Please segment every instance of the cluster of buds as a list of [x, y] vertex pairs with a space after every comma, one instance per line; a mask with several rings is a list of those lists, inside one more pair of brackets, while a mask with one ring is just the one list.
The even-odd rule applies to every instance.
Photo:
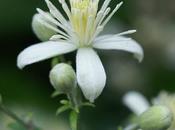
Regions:
[[167, 100], [165, 104], [165, 99], [166, 99], [168, 99], [163, 97], [164, 100], [162, 100], [162, 96], [158, 96], [160, 97], [154, 99], [154, 103], [151, 105], [147, 99], [141, 94], [138, 92], [130, 92], [126, 94], [123, 99], [124, 104], [132, 111], [133, 111], [135, 116], [134, 121], [131, 121], [131, 124], [136, 124], [134, 129], [149, 130], [171, 130], [173, 129], [169, 129], [173, 127], [174, 130], [174, 117], [173, 110], [167, 103], [171, 101], [170, 98]]

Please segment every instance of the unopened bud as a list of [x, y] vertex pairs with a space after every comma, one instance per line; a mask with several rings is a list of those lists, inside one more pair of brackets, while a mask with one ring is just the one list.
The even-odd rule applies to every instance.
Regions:
[[163, 106], [155, 106], [151, 107], [146, 111], [141, 114], [138, 118], [138, 123], [140, 128], [144, 130], [165, 130], [170, 127], [171, 123], [172, 123], [173, 117], [171, 112], [167, 107]]
[[70, 65], [63, 63], [61, 63], [55, 66], [54, 67], [51, 71], [50, 74], [50, 81], [53, 86], [56, 90], [57, 91], [63, 93], [69, 93], [74, 89], [72, 88], [76, 87], [76, 75], [73, 69]]
[[48, 41], [52, 36], [56, 34], [56, 32], [52, 29], [48, 27], [49, 26], [47, 25], [52, 26], [56, 28], [56, 26], [52, 24], [47, 21], [39, 14], [35, 14], [33, 17], [32, 24], [32, 28], [36, 36], [42, 41]]

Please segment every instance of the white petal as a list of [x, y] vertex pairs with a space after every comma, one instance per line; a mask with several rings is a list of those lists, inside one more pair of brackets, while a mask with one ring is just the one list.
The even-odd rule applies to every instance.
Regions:
[[142, 47], [134, 40], [133, 39], [120, 36], [110, 35], [103, 35], [105, 36], [98, 37], [94, 42], [94, 48], [100, 49], [104, 49], [109, 50], [109, 49], [114, 50], [120, 50], [127, 51], [134, 54], [134, 57], [138, 59], [140, 63], [142, 61], [144, 56]]
[[102, 24], [103, 27], [107, 24], [114, 14], [116, 13], [123, 3], [124, 2], [120, 2], [119, 5], [118, 3], [114, 9], [104, 21]]
[[141, 94], [137, 92], [133, 91], [134, 92], [128, 92], [123, 98], [123, 103], [129, 108], [136, 114], [139, 115], [149, 108], [149, 103], [145, 97]]
[[100, 59], [96, 52], [93, 49], [89, 48], [80, 48], [77, 53], [76, 61], [77, 71], [77, 79], [80, 86], [82, 90], [85, 97], [92, 102], [100, 95], [105, 85], [106, 81], [106, 76], [105, 71], [102, 64]]
[[49, 42], [45, 42], [33, 45], [29, 47], [24, 50], [18, 55], [17, 62], [17, 66], [21, 69], [25, 67], [27, 65], [41, 61], [58, 55], [67, 53], [75, 50], [77, 48], [72, 44], [64, 42], [59, 42], [47, 41]]

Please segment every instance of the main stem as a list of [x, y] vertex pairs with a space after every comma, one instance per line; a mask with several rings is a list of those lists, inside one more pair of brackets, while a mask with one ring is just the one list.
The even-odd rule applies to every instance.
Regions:
[[27, 123], [21, 119], [15, 114], [12, 112], [7, 108], [1, 104], [0, 105], [0, 111], [1, 111], [10, 117], [15, 120], [22, 125], [28, 130], [34, 130], [38, 128], [32, 124], [34, 123], [28, 122], [30, 123]]
[[78, 88], [79, 87], [77, 87], [73, 89], [72, 92], [67, 94], [67, 96], [69, 100], [70, 101], [72, 106], [77, 113], [79, 112], [79, 109], [81, 105], [82, 101], [81, 93], [80, 92]]
[[78, 120], [79, 112], [81, 101], [81, 94], [80, 96], [78, 88], [75, 88], [71, 93], [67, 94], [67, 96], [71, 104], [71, 106], [73, 109], [73, 111], [71, 111], [75, 114], [74, 115], [70, 114], [71, 120], [70, 119], [71, 129], [74, 130], [78, 130], [79, 128], [78, 123], [79, 125]]
[[73, 93], [69, 93], [68, 95], [67, 93], [67, 96], [71, 104], [71, 105], [75, 110], [78, 109], [78, 105], [74, 95]]

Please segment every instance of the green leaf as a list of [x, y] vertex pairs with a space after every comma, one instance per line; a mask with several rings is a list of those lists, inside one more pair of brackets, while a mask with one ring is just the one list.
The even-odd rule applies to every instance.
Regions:
[[64, 112], [69, 109], [70, 109], [70, 106], [69, 105], [66, 105], [59, 107], [56, 112], [56, 115], [58, 115]]
[[86, 103], [82, 103], [82, 107], [83, 106], [95, 107], [95, 105], [94, 104], [89, 102], [84, 102]]
[[67, 100], [61, 100], [60, 103], [64, 105], [68, 105], [69, 103], [69, 101]]
[[75, 111], [71, 111], [69, 119], [70, 119], [70, 125], [72, 130], [77, 130], [78, 117], [78, 113]]
[[61, 95], [62, 94], [64, 94], [58, 91], [54, 91], [51, 96], [52, 98], [56, 98], [54, 97]]
[[10, 128], [10, 130], [27, 130], [25, 127], [20, 124], [16, 122], [8, 124], [8, 128]]
[[[29, 130], [27, 129], [22, 125], [17, 122], [13, 122], [13, 123], [8, 124], [8, 128], [10, 128], [10, 130]], [[32, 129], [35, 130], [41, 130], [43, 129], [36, 127], [38, 128]]]

